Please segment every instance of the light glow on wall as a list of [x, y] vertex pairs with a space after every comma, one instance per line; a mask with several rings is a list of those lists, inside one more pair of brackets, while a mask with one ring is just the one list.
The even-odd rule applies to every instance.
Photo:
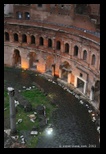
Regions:
[[26, 70], [27, 69], [29, 68], [29, 65], [27, 61], [23, 60], [22, 59], [21, 67]]

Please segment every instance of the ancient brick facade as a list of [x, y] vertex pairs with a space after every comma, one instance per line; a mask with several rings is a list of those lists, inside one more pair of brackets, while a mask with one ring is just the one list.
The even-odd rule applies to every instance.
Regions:
[[52, 76], [56, 76], [68, 84], [78, 88], [80, 92], [87, 96], [89, 99], [95, 101], [98, 105], [98, 109], [100, 104], [100, 90], [99, 86], [100, 82], [100, 31], [99, 27], [100, 23], [100, 4], [88, 4], [80, 6], [76, 4], [17, 4], [13, 4], [13, 13], [10, 18], [6, 16], [4, 20], [4, 64], [11, 66], [20, 67], [24, 69], [30, 69], [38, 71], [42, 73], [46, 73]]

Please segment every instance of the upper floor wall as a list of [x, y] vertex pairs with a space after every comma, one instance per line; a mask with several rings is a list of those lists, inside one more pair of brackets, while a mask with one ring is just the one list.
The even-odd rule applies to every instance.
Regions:
[[14, 18], [19, 19], [25, 19], [36, 20], [46, 22], [54, 22], [58, 24], [59, 23], [69, 25], [77, 25], [77, 27], [85, 28], [84, 27], [85, 25], [86, 29], [94, 31], [100, 30], [100, 4], [14, 4]]

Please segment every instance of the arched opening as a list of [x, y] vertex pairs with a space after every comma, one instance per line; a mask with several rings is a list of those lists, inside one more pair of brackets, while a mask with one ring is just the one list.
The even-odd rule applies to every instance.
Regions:
[[14, 41], [18, 41], [18, 34], [15, 33], [14, 36]]
[[74, 56], [78, 56], [78, 46], [74, 46]]
[[30, 19], [30, 13], [29, 12], [25, 12], [25, 19], [28, 20]]
[[35, 44], [35, 36], [32, 35], [31, 38], [31, 44]]
[[18, 19], [22, 19], [22, 12], [16, 12], [16, 18]]
[[9, 33], [7, 32], [5, 32], [5, 41], [9, 41]]
[[86, 60], [87, 58], [87, 51], [85, 49], [83, 52], [83, 60]]
[[67, 42], [65, 45], [65, 53], [69, 53], [69, 44]]
[[39, 39], [39, 45], [43, 46], [44, 44], [44, 40], [41, 36]]
[[60, 41], [57, 41], [56, 45], [56, 49], [59, 50], [61, 49], [61, 45]]
[[71, 67], [67, 61], [64, 61], [60, 66], [61, 75], [61, 79], [67, 82], [68, 80], [68, 73], [71, 72]]
[[53, 73], [52, 72], [52, 64], [54, 64], [54, 60], [53, 56], [47, 56], [46, 61], [46, 72], [49, 74]]
[[21, 58], [20, 53], [18, 49], [15, 49], [13, 54], [12, 61], [12, 66], [19, 67], [21, 63]]
[[29, 68], [32, 69], [37, 69], [37, 61], [38, 63], [37, 57], [35, 52], [30, 52], [28, 56], [29, 58]]
[[25, 43], [27, 42], [27, 37], [24, 33], [22, 36], [22, 42]]
[[50, 39], [48, 39], [48, 47], [50, 47], [51, 49], [52, 45], [52, 40]]
[[96, 56], [93, 54], [92, 56], [91, 65], [95, 65], [96, 60]]

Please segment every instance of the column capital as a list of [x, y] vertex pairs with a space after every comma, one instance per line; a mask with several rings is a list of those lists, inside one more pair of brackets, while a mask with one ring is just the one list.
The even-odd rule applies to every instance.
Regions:
[[9, 93], [10, 96], [13, 97], [15, 93], [14, 88], [10, 87], [7, 88], [7, 89]]

